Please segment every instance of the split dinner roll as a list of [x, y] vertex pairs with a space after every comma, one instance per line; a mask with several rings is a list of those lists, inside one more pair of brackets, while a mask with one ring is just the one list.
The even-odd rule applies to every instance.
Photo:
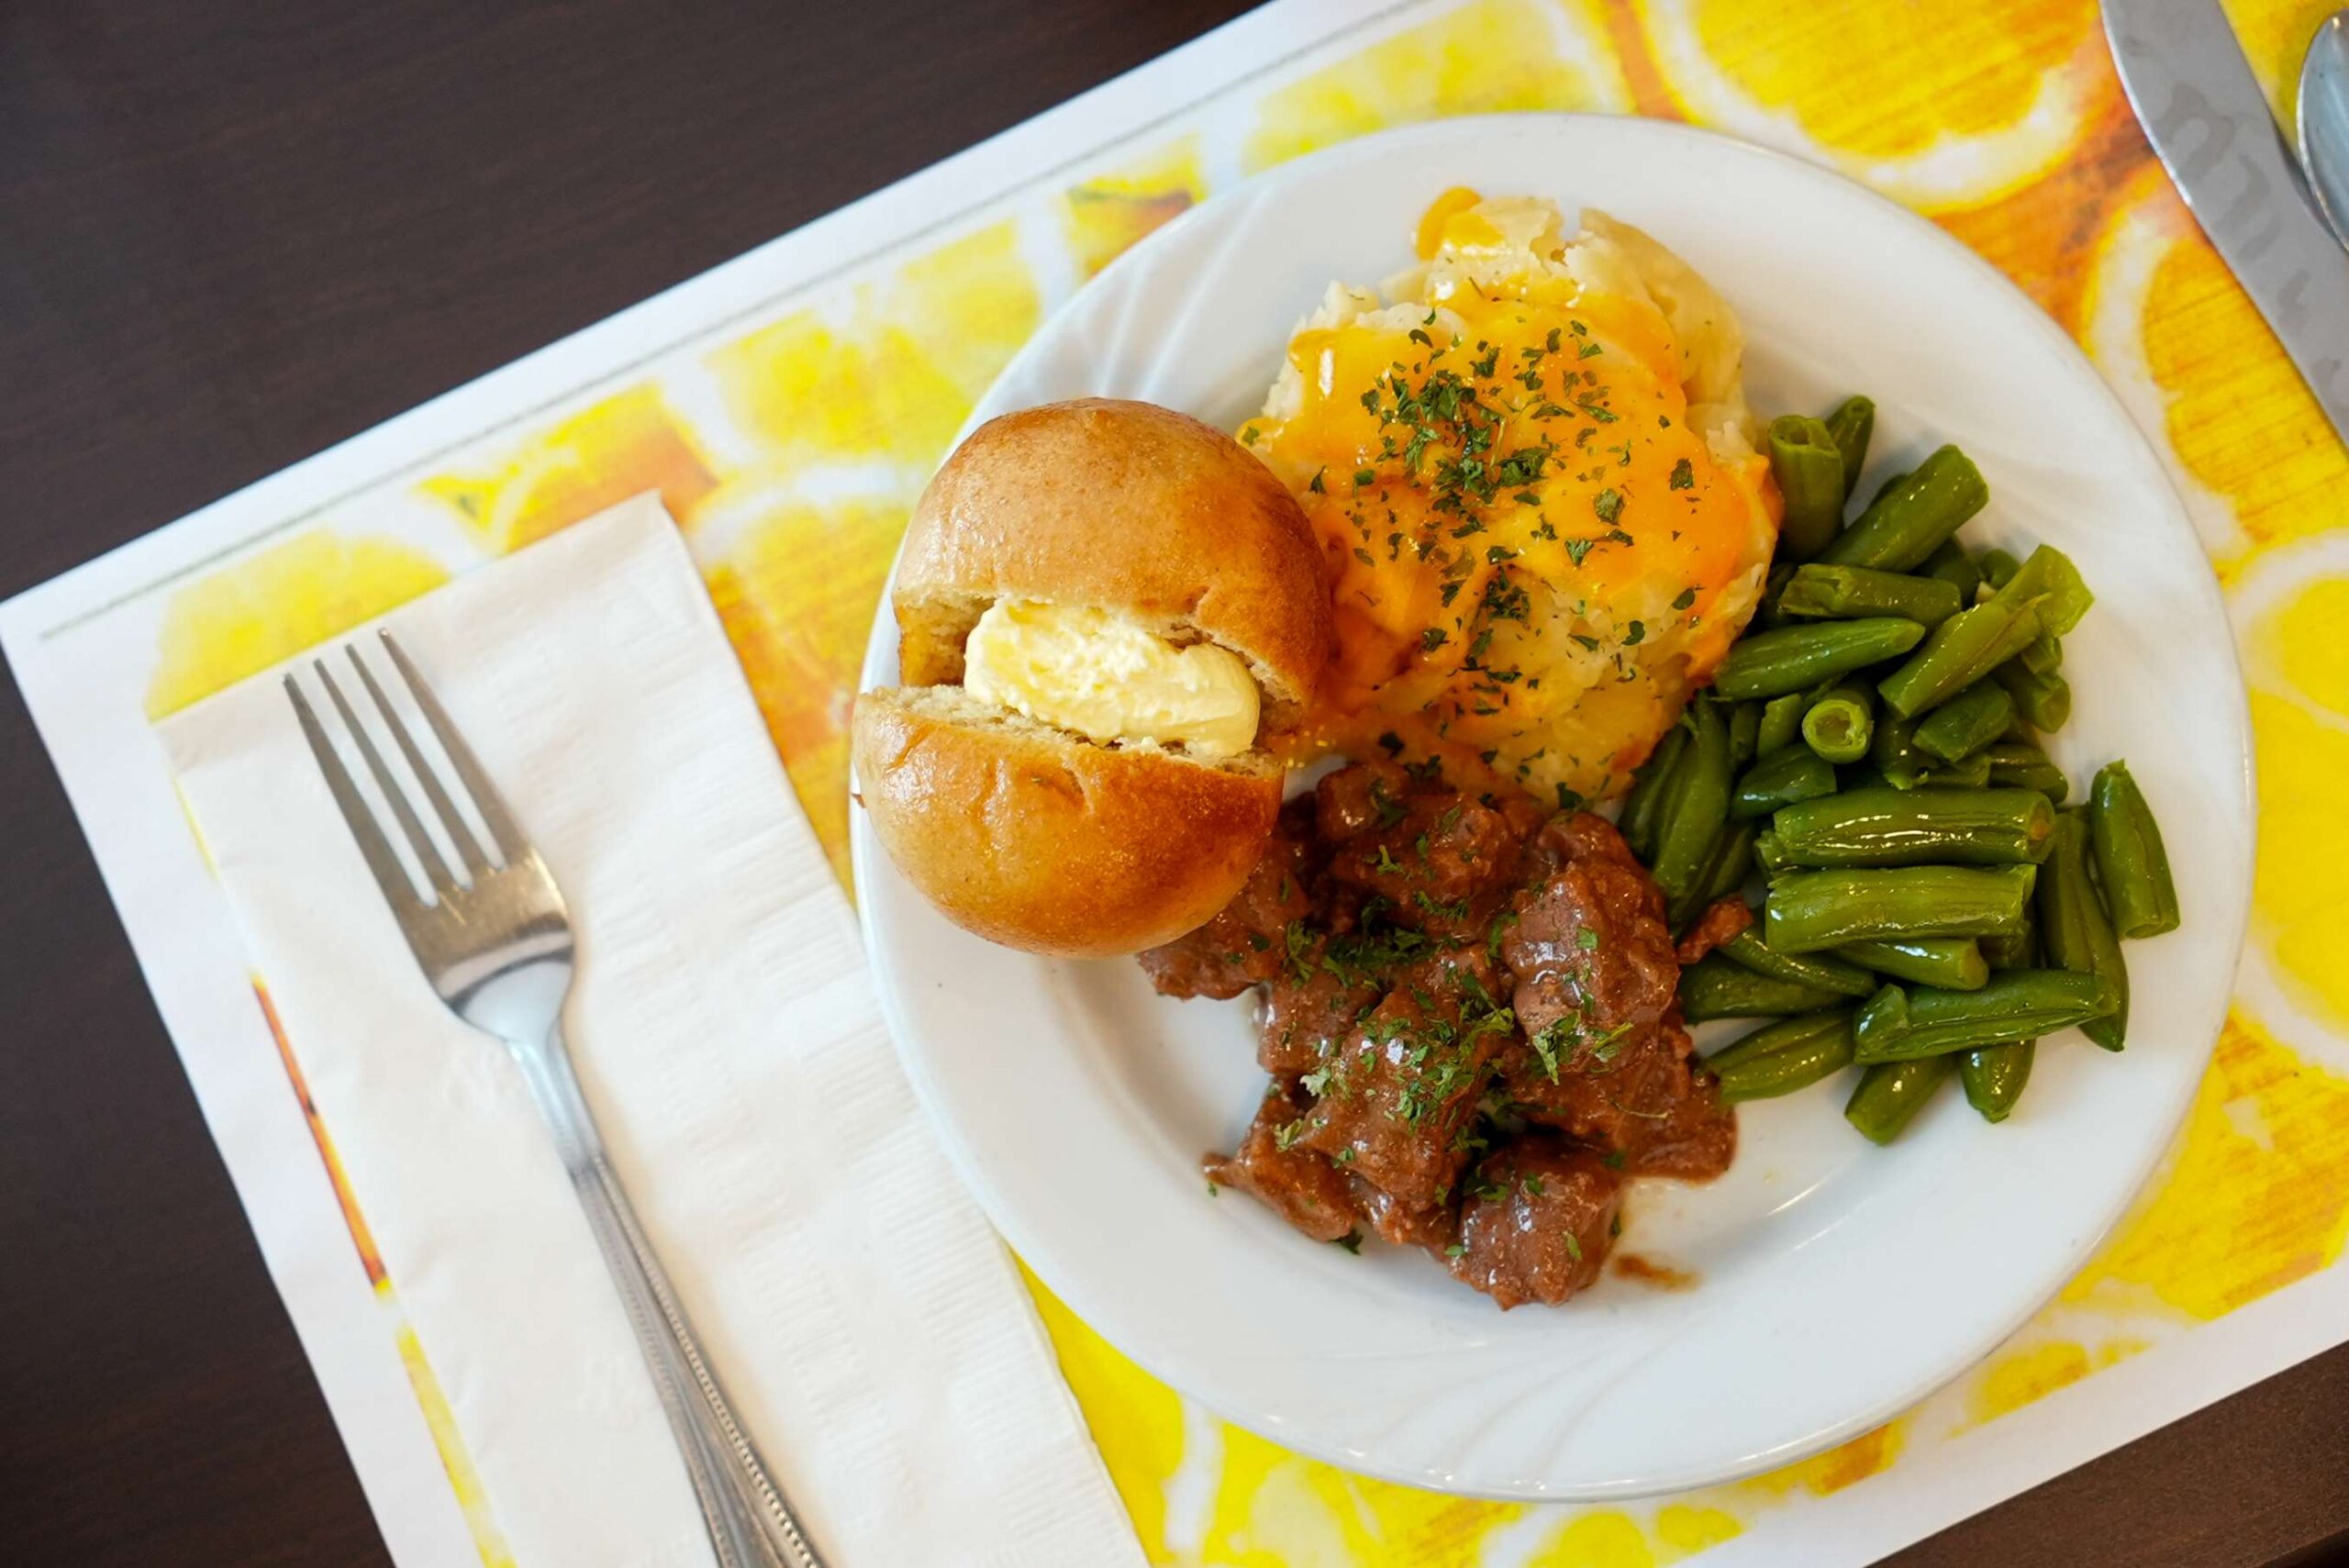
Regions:
[[1297, 504], [1259, 460], [1216, 428], [1152, 404], [1087, 398], [1004, 415], [975, 430], [931, 480], [910, 519], [893, 592], [904, 686], [862, 693], [852, 724], [858, 795], [893, 862], [952, 920], [998, 943], [1054, 955], [1112, 956], [1158, 945], [1201, 925], [1233, 897], [1259, 857], [1281, 802], [1284, 768], [1266, 744], [1301, 725], [1330, 651], [1330, 616], [1318, 548]]

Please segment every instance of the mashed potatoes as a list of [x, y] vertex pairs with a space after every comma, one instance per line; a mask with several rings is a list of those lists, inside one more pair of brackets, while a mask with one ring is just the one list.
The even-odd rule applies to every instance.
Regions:
[[1421, 265], [1378, 293], [1338, 284], [1296, 336], [1261, 417], [1240, 436], [1297, 495], [1322, 546], [1335, 608], [1338, 653], [1313, 746], [1363, 754], [1440, 755], [1464, 777], [1497, 773], [1544, 795], [1596, 799], [1618, 791], [1753, 613], [1776, 537], [1780, 504], [1739, 384], [1742, 333], [1718, 295], [1679, 259], [1638, 230], [1587, 211], [1582, 234], [1568, 239], [1554, 204], [1457, 192], [1440, 199], [1420, 226]]

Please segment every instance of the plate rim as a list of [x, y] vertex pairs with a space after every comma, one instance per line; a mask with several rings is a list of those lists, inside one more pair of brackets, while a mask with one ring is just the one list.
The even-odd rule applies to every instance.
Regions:
[[[1746, 1479], [1824, 1452], [1883, 1424], [1933, 1395], [1997, 1349], [2042, 1310], [2098, 1251], [2133, 1207], [2176, 1143], [2229, 1014], [2248, 935], [2259, 810], [2255, 744], [2241, 659], [2221, 587], [2167, 462], [2083, 348], [2032, 298], [1986, 258], [1925, 216], [1839, 171], [1766, 145], [1704, 127], [1636, 115], [1531, 111], [1441, 117], [1366, 133], [1252, 174], [1154, 229], [1080, 285], [1044, 319], [982, 393], [946, 450], [950, 452], [997, 410], [996, 394], [1049, 350], [1055, 328], [1085, 306], [1092, 292], [1151, 259], [1154, 250], [1223, 210], [1387, 145], [1543, 126], [1601, 125], [1778, 164], [1800, 179], [1830, 182], [1905, 224], [2028, 312], [2034, 330], [2109, 413], [2167, 503], [2163, 524], [2179, 529], [2203, 562], [2194, 585], [2211, 625], [2225, 631], [2223, 660], [2232, 679], [2228, 712], [2239, 738], [2245, 849], [2223, 914], [2230, 919], [2223, 971], [2229, 983], [2215, 1030], [2193, 1048], [2200, 1067], [2183, 1084], [2121, 1195], [2073, 1247], [2056, 1278], [2024, 1294], [1992, 1332], [1958, 1343], [1907, 1386], [1791, 1443], [1751, 1456], [1742, 1464], [1593, 1485], [1512, 1486], [1475, 1485], [1421, 1468], [1385, 1465], [1374, 1455], [1346, 1452], [1254, 1407], [1226, 1402], [1107, 1326], [1122, 1316], [1037, 1240], [994, 1188], [946, 1109], [897, 997], [896, 961], [866, 898], [857, 899], [857, 915], [893, 1046], [930, 1123], [972, 1196], [1015, 1254], [1082, 1323], [1156, 1379], [1216, 1416], [1292, 1451], [1357, 1474], [1455, 1496], [1506, 1502], [1600, 1503], [1665, 1495]], [[859, 695], [895, 671], [894, 622], [888, 612], [902, 546], [884, 582], [858, 674]], [[865, 813], [851, 811], [851, 868], [858, 888], [866, 887], [879, 849]]]

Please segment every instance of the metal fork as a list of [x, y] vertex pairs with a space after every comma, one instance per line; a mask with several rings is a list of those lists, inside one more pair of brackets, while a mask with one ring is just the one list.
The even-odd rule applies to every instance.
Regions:
[[720, 1568], [823, 1568], [823, 1562], [738, 1421], [618, 1182], [571, 1066], [560, 1018], [575, 964], [568, 907], [554, 881], [426, 683], [386, 629], [381, 642], [491, 838], [498, 859], [487, 856], [354, 645], [344, 651], [462, 865], [463, 877], [453, 874], [322, 659], [312, 668], [431, 885], [431, 899], [421, 898], [301, 688], [289, 673], [284, 684], [326, 783], [425, 975], [445, 1004], [464, 1021], [503, 1041], [522, 1072], [557, 1146], [623, 1303], [673, 1429]]

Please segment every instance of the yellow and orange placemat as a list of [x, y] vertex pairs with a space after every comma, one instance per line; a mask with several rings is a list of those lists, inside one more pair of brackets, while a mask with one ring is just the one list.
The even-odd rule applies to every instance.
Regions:
[[[1256, 171], [1369, 130], [1442, 116], [1524, 109], [1639, 113], [1710, 125], [1834, 167], [1926, 213], [2004, 270], [2078, 339], [2167, 461], [2229, 595], [2252, 692], [2263, 814], [2252, 940], [2214, 1063], [2169, 1162], [2092, 1265], [1995, 1355], [1920, 1407], [1840, 1449], [1746, 1484], [1609, 1507], [1521, 1507], [1437, 1496], [1344, 1473], [1224, 1424], [1142, 1373], [1037, 1287], [1063, 1364], [1153, 1562], [1275, 1568], [1644, 1568], [1703, 1553], [1708, 1563], [1861, 1563], [2349, 1336], [2349, 895], [2336, 876], [2349, 852], [2349, 456], [2182, 206], [2129, 116], [2090, 0], [1282, 0], [1103, 89], [11, 602], [0, 628], [394, 1551], [402, 1563], [507, 1561], [495, 1523], [413, 1332], [302, 1085], [299, 1046], [276, 1035], [262, 979], [248, 974], [146, 726], [156, 718], [626, 495], [655, 488], [682, 525], [810, 818], [846, 878], [846, 717], [868, 628], [908, 507], [984, 388], [1055, 305], [1153, 227]], [[2235, 0], [2227, 6], [2271, 95], [2332, 0]]]

